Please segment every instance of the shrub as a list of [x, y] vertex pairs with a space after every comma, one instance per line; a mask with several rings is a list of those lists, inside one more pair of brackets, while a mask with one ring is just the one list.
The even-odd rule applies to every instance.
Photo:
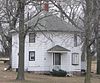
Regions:
[[63, 70], [59, 69], [61, 70], [57, 70], [59, 71], [53, 69], [51, 73], [53, 76], [63, 77], [66, 76], [67, 72]]

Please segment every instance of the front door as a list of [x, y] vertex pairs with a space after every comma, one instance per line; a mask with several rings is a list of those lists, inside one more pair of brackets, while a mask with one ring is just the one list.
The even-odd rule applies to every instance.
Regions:
[[53, 53], [53, 65], [61, 65], [61, 53]]

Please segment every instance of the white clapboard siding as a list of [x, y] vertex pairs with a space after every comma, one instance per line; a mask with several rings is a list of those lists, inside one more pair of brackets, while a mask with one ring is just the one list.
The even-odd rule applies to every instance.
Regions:
[[[81, 45], [76, 47], [74, 47], [74, 35], [73, 33], [59, 32], [44, 32], [44, 34], [40, 32], [37, 32], [36, 35], [36, 39], [35, 43], [29, 43], [29, 34], [27, 34], [25, 41], [25, 70], [32, 71], [48, 71], [52, 70], [53, 64], [53, 58], [52, 53], [49, 53], [46, 51], [56, 45], [59, 45], [65, 48], [70, 50], [70, 51], [66, 53], [62, 53], [61, 58], [61, 69], [68, 71], [77, 71], [81, 70]], [[15, 35], [15, 32], [12, 36], [12, 68], [18, 68], [18, 47], [19, 49], [18, 45], [19, 41], [18, 43], [18, 34], [16, 33]], [[79, 64], [77, 65], [72, 65], [72, 53], [75, 53], [73, 52], [79, 53]], [[29, 61], [29, 51], [35, 51], [35, 61]], [[79, 40], [80, 42], [80, 39]]]

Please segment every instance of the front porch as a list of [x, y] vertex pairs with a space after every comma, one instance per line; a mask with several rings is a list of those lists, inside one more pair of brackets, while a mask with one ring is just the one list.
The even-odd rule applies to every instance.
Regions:
[[[61, 46], [57, 45], [47, 50], [48, 53], [50, 53], [51, 56], [52, 56], [52, 66], [50, 67], [50, 71], [52, 71], [53, 68], [54, 70], [59, 70], [62, 69], [62, 70], [65, 70], [65, 71], [68, 70], [66, 68], [67, 67], [66, 59], [65, 59], [67, 55], [68, 56], [67, 53], [71, 50], [69, 50]], [[65, 59], [65, 60], [64, 59]]]

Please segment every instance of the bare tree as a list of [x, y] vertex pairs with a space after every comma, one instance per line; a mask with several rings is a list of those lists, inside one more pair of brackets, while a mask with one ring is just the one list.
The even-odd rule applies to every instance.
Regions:
[[[85, 41], [85, 49], [87, 50], [85, 50], [87, 57], [87, 71], [85, 81], [85, 83], [90, 83], [90, 79], [91, 67], [91, 50], [90, 48], [92, 41], [90, 40], [94, 39], [90, 36], [93, 34], [93, 26], [92, 26], [94, 21], [91, 21], [94, 19], [92, 14], [93, 14], [93, 2], [94, 0], [87, 0], [83, 1], [85, 5], [84, 10], [84, 14], [83, 12], [84, 19], [79, 16], [78, 16], [76, 12], [78, 11], [79, 12], [81, 1], [77, 2], [73, 2], [70, 6], [70, 4], [67, 4], [68, 2], [65, 3], [68, 5], [65, 7], [68, 7], [67, 9], [67, 11], [69, 7], [70, 9], [70, 12], [67, 12], [66, 9], [66, 8], [63, 8], [62, 4], [58, 3], [57, 0], [47, 0], [53, 3], [52, 4], [58, 8], [61, 13], [63, 17], [63, 18], [67, 18], [69, 21], [70, 22], [76, 27], [84, 32], [85, 33], [84, 37], [85, 37], [84, 43]], [[25, 13], [24, 8], [25, 10], [25, 5], [28, 5], [26, 4], [31, 3], [36, 6], [38, 5], [41, 5], [41, 3], [38, 3], [37, 2], [37, 0], [16, 0], [18, 1], [14, 0], [6, 0], [6, 1], [5, 5], [6, 4], [4, 9], [6, 16], [6, 22], [10, 24], [9, 25], [10, 29], [8, 30], [15, 29], [16, 27], [16, 25], [18, 17], [19, 15], [19, 59], [18, 74], [16, 79], [20, 80], [24, 80], [25, 79], [24, 76], [24, 47], [25, 37], [27, 33], [30, 28], [26, 28], [26, 30], [24, 25], [25, 19], [24, 21], [25, 17]], [[6, 39], [10, 39], [6, 41], [9, 41], [10, 43], [10, 47], [11, 45], [11, 39], [12, 41], [11, 37], [11, 33], [9, 31], [8, 34], [6, 36], [4, 35]], [[84, 25], [84, 28], [77, 25], [79, 21], [80, 17]], [[17, 4], [15, 7], [14, 4], [15, 4], [17, 3]], [[35, 12], [38, 13], [35, 15], [39, 14], [39, 12]], [[98, 48], [98, 53], [99, 51], [99, 46]], [[14, 3], [11, 2], [15, 1], [14, 2]], [[4, 18], [3, 15], [2, 18]], [[78, 19], [76, 18], [77, 16], [78, 18]], [[4, 22], [3, 19], [2, 22]], [[38, 19], [37, 23], [39, 21]], [[1, 24], [0, 27], [2, 27]], [[73, 1], [73, 0], [69, 0], [72, 1]], [[37, 25], [36, 23], [35, 26]], [[43, 0], [39, 0], [41, 1]], [[36, 5], [36, 4], [36, 3], [38, 4]], [[99, 59], [98, 61], [100, 61]], [[78, 0], [75, 0], [76, 1]], [[99, 0], [96, 0], [97, 1]], [[15, 9], [12, 9], [13, 8]]]
[[84, 19], [82, 19], [84, 26], [84, 28], [82, 29], [77, 25], [73, 19], [69, 16], [67, 14], [63, 9], [62, 7], [57, 4], [52, 0], [50, 0], [62, 13], [66, 18], [67, 16], [67, 18], [73, 25], [79, 29], [84, 30], [85, 36], [84, 34], [85, 40], [84, 39], [85, 44], [85, 48], [84, 46], [85, 50], [83, 51], [86, 51], [87, 61], [87, 68], [85, 80], [85, 83], [90, 83], [91, 68], [91, 47], [90, 47], [93, 42], [91, 42], [92, 38], [92, 36], [91, 36], [93, 32], [93, 28], [92, 24], [93, 26], [93, 21], [91, 20], [93, 20], [92, 16], [93, 18], [92, 12], [93, 14], [93, 8], [92, 10], [93, 6], [93, 1], [91, 0], [86, 0], [82, 2], [85, 3], [81, 5], [85, 5], [84, 4], [86, 5], [82, 7], [85, 7], [83, 8], [84, 10]]
[[17, 80], [24, 80], [25, 79], [24, 76], [24, 39], [25, 41], [24, 32], [24, 14], [25, 4], [25, 0], [18, 0], [19, 10], [19, 62], [18, 69]]
[[99, 12], [100, 8], [100, 1], [98, 0], [93, 0], [93, 11], [94, 13], [93, 14], [95, 18], [94, 19], [94, 31], [96, 43], [96, 47], [97, 57], [97, 74], [100, 74], [100, 33], [99, 35], [100, 31], [99, 33], [100, 26], [99, 28], [100, 23], [99, 25], [100, 21], [100, 10]]
[[91, 53], [90, 44], [92, 29], [92, 25], [91, 27], [92, 23], [92, 5], [93, 7], [92, 3], [93, 4], [91, 0], [85, 0], [86, 2], [86, 7], [84, 20], [85, 22], [84, 21], [85, 33], [85, 40], [86, 48], [87, 62], [87, 68], [85, 80], [85, 83], [92, 83], [90, 82], [91, 70], [91, 56], [92, 58]]
[[1, 39], [0, 40], [3, 48], [4, 54], [5, 56], [10, 57], [10, 61], [9, 65], [11, 69], [11, 59], [12, 45], [12, 39], [11, 32], [10, 31], [16, 27], [17, 20], [18, 16], [19, 9], [17, 9], [17, 5], [16, 2], [18, 1], [14, 0], [0, 0], [1, 4], [2, 3], [0, 7], [1, 8], [0, 13], [0, 21], [1, 25], [0, 30], [1, 28], [1, 32], [0, 36], [1, 34]]

